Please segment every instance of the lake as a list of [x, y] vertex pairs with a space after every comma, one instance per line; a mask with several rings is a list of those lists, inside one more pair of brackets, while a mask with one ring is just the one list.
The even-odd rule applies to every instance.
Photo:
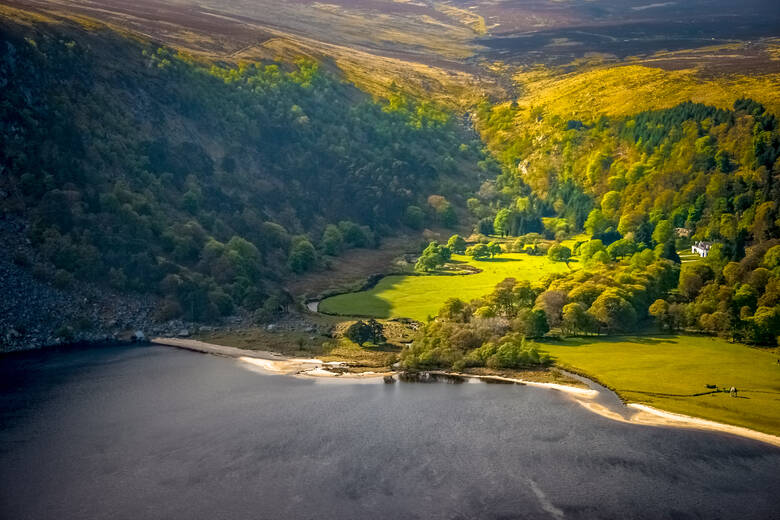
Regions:
[[323, 381], [257, 373], [240, 361], [156, 346], [109, 346], [33, 352], [0, 357], [0, 517], [11, 519], [126, 519], [431, 518], [454, 519], [481, 518], [771, 518], [780, 507], [780, 448], [723, 434], [619, 423], [589, 412], [559, 391], [524, 386], [478, 383], [432, 384]]

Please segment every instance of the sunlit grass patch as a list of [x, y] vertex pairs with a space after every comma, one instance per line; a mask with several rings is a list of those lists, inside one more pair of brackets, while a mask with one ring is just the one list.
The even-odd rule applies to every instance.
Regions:
[[689, 263], [701, 261], [702, 259], [698, 254], [692, 253], [690, 249], [684, 249], [676, 251], [679, 257], [680, 257], [681, 263]]
[[[653, 336], [580, 338], [540, 344], [540, 348], [553, 356], [557, 364], [591, 376], [613, 389], [626, 400], [645, 404], [670, 411], [750, 428], [778, 435], [780, 431], [780, 365], [777, 361], [780, 355], [776, 349], [759, 349], [713, 337], [677, 335], [663, 336]], [[733, 386], [738, 389], [738, 398], [731, 397], [727, 392], [716, 392], [717, 389], [728, 389]]]
[[548, 274], [555, 272], [565, 272], [575, 267], [573, 263], [570, 268], [565, 263], [553, 262], [546, 257], [515, 253], [501, 255], [493, 259], [480, 261], [461, 255], [453, 255], [453, 260], [466, 263], [481, 270], [479, 273], [467, 275], [428, 275], [424, 276], [398, 275], [385, 277], [371, 290], [335, 296], [322, 301], [319, 308], [322, 312], [345, 315], [371, 316], [383, 318], [406, 317], [421, 321], [426, 320], [429, 315], [436, 315], [439, 309], [448, 298], [457, 297], [466, 301], [483, 296], [491, 292], [496, 284], [506, 278], [512, 277], [521, 280], [538, 281]]

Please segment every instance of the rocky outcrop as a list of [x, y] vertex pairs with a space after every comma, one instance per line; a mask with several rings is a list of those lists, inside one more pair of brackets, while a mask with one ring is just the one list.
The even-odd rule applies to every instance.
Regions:
[[4, 245], [0, 257], [0, 352], [30, 349], [71, 342], [118, 341], [142, 340], [151, 335], [165, 334], [166, 329], [179, 331], [188, 326], [182, 323], [156, 324], [152, 318], [158, 302], [155, 296], [119, 294], [100, 285], [74, 281], [64, 288], [56, 287], [46, 272], [34, 272], [33, 266], [41, 263], [26, 237], [26, 227], [23, 221], [0, 218], [0, 242]]
[[[159, 323], [154, 317], [160, 301], [156, 295], [118, 292], [103, 284], [72, 280], [64, 287], [57, 286], [53, 270], [36, 252], [27, 238], [27, 225], [22, 219], [4, 218], [0, 212], [0, 338], [0, 353], [37, 348], [67, 343], [102, 342], [122, 341], [142, 342], [154, 337], [172, 337], [187, 338], [194, 334], [216, 329], [237, 330], [257, 325], [252, 313], [244, 312], [240, 315], [223, 318], [219, 324], [206, 325], [176, 320]], [[292, 312], [267, 325], [269, 331], [303, 331], [314, 335], [322, 333], [317, 325], [298, 313]]]

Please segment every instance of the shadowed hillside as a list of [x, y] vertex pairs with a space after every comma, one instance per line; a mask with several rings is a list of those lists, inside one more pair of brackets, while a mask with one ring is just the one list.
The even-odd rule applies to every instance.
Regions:
[[457, 203], [477, 179], [478, 163], [483, 158], [480, 145], [451, 116], [428, 103], [413, 103], [398, 92], [381, 104], [305, 58], [290, 66], [273, 62], [223, 65], [199, 60], [136, 38], [129, 38], [99, 25], [89, 27], [69, 22], [50, 23], [31, 16], [25, 24], [2, 19], [2, 53], [3, 102], [0, 106], [3, 175], [1, 208], [6, 219], [21, 220], [34, 249], [34, 259], [20, 253], [17, 263], [65, 288], [80, 280], [108, 284], [118, 291], [152, 292], [163, 300], [158, 312], [161, 320], [179, 316], [205, 321], [241, 308], [273, 313], [287, 305], [278, 282], [292, 273], [321, 268], [320, 254], [337, 255], [349, 247], [373, 247], [381, 236], [404, 226], [411, 205], [415, 226], [438, 223], [440, 217], [425, 203], [429, 194], [445, 195]]

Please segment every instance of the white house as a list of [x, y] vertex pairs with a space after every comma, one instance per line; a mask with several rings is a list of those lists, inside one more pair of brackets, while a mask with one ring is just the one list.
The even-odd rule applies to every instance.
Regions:
[[705, 242], [701, 241], [693, 244], [691, 249], [692, 253], [698, 254], [701, 258], [706, 258], [713, 244], [710, 242]]

